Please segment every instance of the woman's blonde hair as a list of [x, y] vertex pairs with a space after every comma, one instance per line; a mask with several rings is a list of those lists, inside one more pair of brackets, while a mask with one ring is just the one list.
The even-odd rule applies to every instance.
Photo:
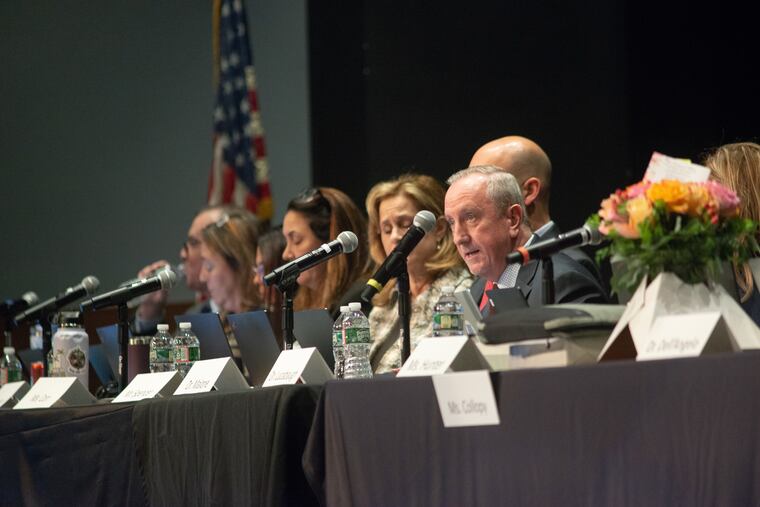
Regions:
[[225, 208], [219, 220], [206, 226], [202, 232], [204, 244], [212, 251], [223, 258], [230, 268], [236, 274], [235, 280], [242, 297], [241, 300], [243, 308], [252, 310], [260, 306], [258, 292], [252, 280], [255, 275], [255, 259], [260, 223], [256, 216], [244, 209], [230, 208]]
[[[375, 262], [380, 263], [387, 257], [382, 244], [379, 215], [379, 205], [385, 199], [401, 195], [410, 199], [419, 210], [430, 210], [439, 221], [443, 219], [445, 191], [442, 185], [434, 178], [430, 176], [417, 174], [405, 174], [395, 179], [378, 183], [370, 191], [366, 199], [366, 208], [369, 218], [369, 236], [370, 254]], [[424, 263], [433, 281], [446, 272], [454, 268], [464, 266], [463, 262], [456, 249], [451, 233], [448, 229], [438, 244], [438, 247], [433, 256]], [[380, 293], [375, 296], [373, 304], [377, 306], [384, 306], [389, 303], [391, 292], [395, 285], [395, 281], [386, 285]]]
[[336, 238], [339, 233], [348, 230], [354, 232], [359, 240], [357, 250], [347, 255], [338, 255], [327, 261], [325, 279], [321, 290], [315, 291], [305, 287], [299, 287], [294, 303], [294, 309], [330, 308], [337, 304], [341, 296], [360, 278], [367, 276], [372, 266], [369, 259], [367, 243], [367, 225], [366, 220], [358, 207], [346, 194], [337, 189], [326, 187], [314, 187], [303, 192], [288, 204], [287, 210], [300, 212], [307, 218], [310, 228], [319, 240], [326, 243]]
[[[760, 145], [749, 142], [742, 142], [720, 146], [709, 153], [705, 160], [704, 165], [711, 169], [712, 178], [734, 191], [740, 199], [740, 216], [760, 222]], [[745, 263], [741, 266], [734, 265], [734, 270], [738, 286], [742, 292], [741, 301], [746, 301], [751, 295], [754, 289], [754, 280], [749, 264]]]

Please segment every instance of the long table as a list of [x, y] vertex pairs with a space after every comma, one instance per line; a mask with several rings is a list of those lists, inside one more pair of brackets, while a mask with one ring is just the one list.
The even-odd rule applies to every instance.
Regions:
[[322, 395], [304, 459], [304, 468], [321, 500], [329, 506], [559, 505], [588, 506], [760, 505], [760, 353], [638, 363], [622, 362], [579, 367], [505, 372], [491, 375], [500, 415], [499, 426], [444, 428], [430, 378], [385, 379], [327, 383]]
[[317, 505], [316, 498], [307, 484], [301, 465], [301, 458], [321, 388], [297, 385], [228, 393], [213, 393], [144, 401], [123, 405], [98, 405], [83, 407], [18, 411], [0, 410], [0, 505], [168, 505], [262, 505]]

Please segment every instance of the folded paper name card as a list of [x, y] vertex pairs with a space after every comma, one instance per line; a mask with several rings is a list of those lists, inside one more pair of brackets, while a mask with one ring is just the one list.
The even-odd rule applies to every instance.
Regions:
[[263, 384], [263, 387], [278, 385], [294, 384], [298, 383], [319, 385], [335, 377], [315, 347], [301, 349], [285, 350], [281, 352]]
[[12, 407], [29, 391], [30, 387], [26, 381], [17, 381], [8, 383], [0, 387], [0, 408], [8, 408]]
[[94, 404], [96, 400], [76, 377], [43, 377], [38, 379], [24, 397], [13, 407], [15, 409], [44, 408]]
[[599, 356], [599, 360], [636, 358], [640, 360], [694, 356], [711, 353], [760, 349], [760, 330], [732, 297], [719, 284], [709, 287], [703, 284], [687, 284], [671, 273], [662, 273], [646, 288], [644, 280], [634, 295]]
[[197, 361], [193, 365], [175, 391], [173, 395], [182, 395], [209, 392], [213, 390], [220, 391], [241, 391], [249, 388], [248, 384], [232, 358], [221, 358]]
[[451, 336], [447, 337], [428, 337], [421, 340], [397, 374], [398, 377], [413, 376], [425, 376], [441, 374], [451, 371], [459, 371], [489, 369], [489, 365], [471, 338], [464, 336]]
[[485, 370], [458, 372], [432, 376], [433, 384], [445, 428], [455, 427], [499, 425], [500, 419], [489, 372]]
[[176, 371], [169, 371], [167, 372], [148, 373], [136, 375], [132, 381], [111, 403], [118, 403], [131, 402], [146, 399], [171, 396], [175, 392], [182, 380], [181, 375]]

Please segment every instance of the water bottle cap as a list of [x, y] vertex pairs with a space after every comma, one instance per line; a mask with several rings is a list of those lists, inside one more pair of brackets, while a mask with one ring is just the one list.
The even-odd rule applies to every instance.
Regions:
[[169, 327], [169, 325], [167, 324], [158, 324], [157, 326], [157, 330], [162, 331], [168, 331]]
[[182, 322], [179, 324], [179, 328], [182, 329], [191, 329], [192, 325], [191, 322]]
[[344, 313], [348, 311], [350, 309], [348, 305], [343, 305], [345, 306], [340, 306], [340, 313]]
[[15, 348], [11, 346], [5, 346], [3, 350], [4, 354], [8, 355], [11, 354], [15, 354]]
[[455, 289], [454, 288], [453, 286], [443, 286], [441, 290], [443, 294], [453, 294]]
[[59, 325], [62, 327], [81, 327], [81, 316], [79, 311], [62, 311], [59, 315]]
[[361, 309], [361, 303], [359, 302], [353, 302], [349, 303], [349, 310], [352, 311], [360, 311]]

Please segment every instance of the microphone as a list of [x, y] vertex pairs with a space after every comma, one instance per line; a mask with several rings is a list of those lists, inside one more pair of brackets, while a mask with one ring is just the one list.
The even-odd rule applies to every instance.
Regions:
[[397, 270], [402, 267], [406, 259], [424, 236], [434, 228], [436, 223], [435, 215], [431, 212], [427, 210], [422, 210], [417, 213], [413, 220], [413, 224], [402, 238], [394, 249], [387, 257], [383, 263], [372, 277], [368, 280], [367, 285], [361, 293], [361, 299], [368, 303], [374, 295], [382, 289], [389, 279], [398, 276]]
[[[181, 262], [175, 265], [165, 264], [151, 271], [145, 278], [149, 277], [157, 275], [161, 271], [166, 270], [170, 270], [174, 271], [178, 281], [182, 281], [185, 276], [185, 270], [184, 263]], [[133, 284], [140, 281], [144, 278], [138, 278], [136, 277], [123, 282], [119, 284], [119, 287], [125, 287]]]
[[358, 246], [358, 237], [351, 231], [342, 231], [334, 241], [327, 243], [316, 249], [275, 269], [264, 277], [264, 281], [267, 286], [280, 283], [285, 275], [293, 272], [294, 270], [298, 272], [304, 271], [341, 253], [350, 253], [356, 250]]
[[81, 311], [96, 310], [107, 307], [119, 305], [139, 296], [162, 289], [169, 289], [176, 283], [176, 276], [174, 272], [168, 269], [164, 269], [154, 276], [140, 280], [127, 286], [121, 287], [111, 291], [92, 298], [82, 303], [80, 306]]
[[534, 244], [528, 247], [518, 247], [506, 257], [507, 264], [517, 263], [521, 264], [525, 264], [532, 260], [545, 258], [566, 248], [600, 244], [602, 240], [602, 236], [596, 227], [587, 224], [579, 228], [559, 235], [555, 238], [548, 239]]
[[25, 293], [18, 299], [8, 299], [0, 303], [0, 316], [5, 317], [10, 315], [14, 315], [37, 303], [39, 299], [35, 292], [30, 291]]
[[17, 324], [26, 321], [31, 321], [38, 320], [51, 313], [55, 312], [64, 307], [82, 298], [95, 292], [99, 286], [99, 280], [93, 276], [87, 276], [82, 280], [80, 284], [66, 289], [61, 293], [42, 302], [15, 316], [14, 319]]

